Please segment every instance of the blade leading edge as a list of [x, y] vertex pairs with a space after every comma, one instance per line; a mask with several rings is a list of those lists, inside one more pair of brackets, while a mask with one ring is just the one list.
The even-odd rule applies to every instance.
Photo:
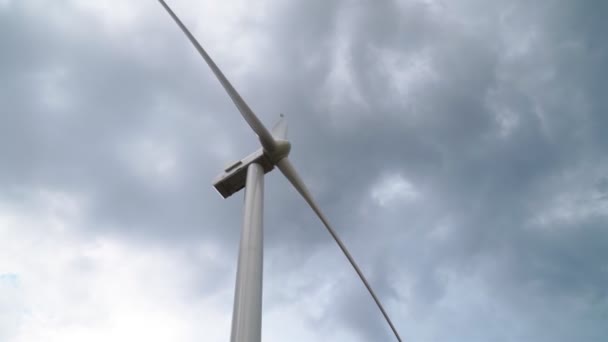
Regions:
[[158, 0], [180, 28], [206, 62], [226, 91], [242, 115], [249, 125], [258, 136], [261, 143], [265, 150], [270, 151], [274, 151], [276, 144], [271, 134], [252, 111], [214, 62], [192, 34], [171, 9], [164, 0]]
[[277, 166], [280, 170], [291, 183], [321, 220], [330, 234], [338, 245], [352, 266], [374, 300], [390, 327], [398, 341], [402, 341], [396, 329], [375, 293], [360, 269], [354, 260], [352, 256], [334, 230], [330, 225], [329, 222], [320, 209], [312, 197], [307, 188], [295, 170], [293, 166], [286, 156], [278, 162]]

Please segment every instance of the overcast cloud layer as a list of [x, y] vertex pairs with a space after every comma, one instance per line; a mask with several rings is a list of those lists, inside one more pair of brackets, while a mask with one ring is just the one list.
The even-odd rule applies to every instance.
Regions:
[[[607, 1], [436, 1], [430, 0], [372, 1], [197, 1], [175, 0], [169, 2], [207, 49], [264, 123], [270, 127], [282, 111], [288, 117], [292, 160], [379, 293], [405, 341], [603, 341], [608, 335], [608, 102]], [[0, 4], [0, 341], [228, 341], [238, 242], [241, 225], [242, 193], [223, 201], [210, 185], [224, 166], [256, 149], [258, 143], [210, 71], [157, 1], [105, 2], [82, 1], [2, 0]], [[318, 220], [279, 173], [266, 176], [263, 341], [391, 341], [390, 331], [360, 282]]]

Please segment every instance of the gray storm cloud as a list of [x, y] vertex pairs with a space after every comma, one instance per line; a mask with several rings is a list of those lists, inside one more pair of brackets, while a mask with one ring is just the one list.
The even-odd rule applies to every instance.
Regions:
[[[608, 46], [604, 40], [606, 3], [597, 1], [555, 1], [541, 3], [464, 1], [449, 2], [401, 1], [359, 2], [349, 1], [265, 2], [255, 11], [242, 10], [238, 21], [225, 12], [226, 17], [212, 18], [203, 5], [175, 0], [175, 9], [203, 43], [257, 114], [270, 126], [282, 111], [290, 121], [291, 158], [385, 302], [405, 341], [600, 341], [608, 332], [605, 324], [608, 313], [608, 189], [606, 90]], [[37, 1], [9, 2], [0, 6], [0, 72], [0, 203], [36, 208], [41, 190], [76, 197], [83, 215], [74, 231], [86, 242], [108, 234], [126, 243], [182, 252], [189, 266], [203, 261], [198, 253], [201, 243], [212, 246], [216, 257], [188, 279], [192, 303], [232, 288], [242, 200], [239, 195], [224, 201], [211, 189], [211, 181], [227, 163], [254, 150], [258, 144], [206, 66], [155, 1], [135, 5], [137, 14], [129, 25], [113, 26], [97, 19], [100, 11], [86, 12], [75, 1], [52, 5]], [[291, 316], [322, 340], [391, 340], [390, 332], [368, 295], [310, 210], [282, 178], [272, 174], [267, 177], [264, 335], [277, 340], [292, 337], [273, 321], [276, 313], [292, 306]], [[235, 22], [221, 40], [206, 33], [206, 24], [223, 20]], [[232, 297], [221, 295], [221, 304], [229, 320]], [[7, 322], [18, 315], [8, 309]], [[10, 236], [19, 241], [16, 229]]]

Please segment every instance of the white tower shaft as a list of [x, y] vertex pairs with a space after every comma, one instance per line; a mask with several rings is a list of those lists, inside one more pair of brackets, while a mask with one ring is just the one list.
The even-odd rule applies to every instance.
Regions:
[[261, 165], [253, 163], [248, 166], [245, 190], [244, 209], [244, 219], [239, 251], [231, 333], [231, 342], [259, 342], [261, 338], [263, 255], [263, 205], [264, 171]]

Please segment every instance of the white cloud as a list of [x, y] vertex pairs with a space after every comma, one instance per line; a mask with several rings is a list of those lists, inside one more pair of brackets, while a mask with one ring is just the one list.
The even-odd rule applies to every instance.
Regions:
[[176, 152], [173, 146], [169, 143], [165, 143], [151, 137], [143, 137], [132, 142], [120, 151], [123, 162], [127, 165], [138, 178], [150, 180], [150, 184], [170, 184], [176, 180], [179, 166]]
[[590, 218], [597, 217], [608, 218], [608, 201], [592, 191], [588, 191], [579, 189], [571, 192], [564, 192], [549, 200], [545, 208], [532, 218], [531, 222], [534, 226], [547, 228], [558, 227], [564, 224], [570, 225], [582, 222]]
[[387, 79], [396, 92], [396, 97], [401, 100], [402, 105], [407, 106], [413, 106], [416, 102], [417, 90], [429, 83], [438, 80], [438, 76], [433, 68], [428, 51], [422, 51], [409, 55], [405, 55], [399, 51], [383, 50], [385, 51], [378, 51], [379, 58], [384, 67]]
[[[231, 81], [240, 90], [238, 78], [256, 66], [262, 56], [266, 40], [263, 30], [265, 21], [272, 8], [269, 1], [258, 1], [253, 7], [247, 0], [217, 1], [186, 1], [168, 0], [168, 4], [207, 50]], [[179, 30], [165, 11], [155, 0], [150, 9], [157, 10], [156, 17], [164, 19], [163, 28], [175, 33]], [[179, 36], [192, 52], [192, 58], [204, 66], [203, 62], [180, 31], [175, 37]]]
[[80, 12], [90, 17], [97, 19], [105, 31], [115, 34], [123, 34], [134, 29], [138, 24], [138, 20], [143, 20], [145, 11], [150, 6], [141, 6], [141, 3], [135, 2], [114, 2], [97, 1], [75, 0], [71, 0], [71, 6]]
[[371, 189], [371, 197], [379, 206], [386, 206], [397, 201], [408, 201], [413, 200], [419, 197], [419, 193], [415, 187], [404, 177], [398, 174], [390, 174], [382, 177]]
[[536, 212], [527, 222], [531, 227], [545, 229], [553, 229], [561, 227], [582, 227], [579, 223], [596, 218], [608, 218], [608, 197], [597, 187], [597, 183], [606, 173], [608, 166], [604, 163], [598, 162], [593, 165], [583, 164], [548, 181], [547, 193], [531, 204], [536, 208]]
[[229, 336], [229, 320], [227, 300], [232, 294], [230, 289], [208, 296], [195, 296], [195, 285], [201, 279], [194, 279], [192, 275], [206, 276], [198, 271], [213, 262], [213, 255], [200, 255], [203, 265], [195, 265], [177, 251], [148, 244], [140, 245], [113, 237], [83, 234], [78, 218], [81, 210], [77, 204], [77, 199], [69, 194], [46, 191], [39, 197], [39, 208], [21, 208], [5, 205], [0, 206], [0, 231], [3, 237], [3, 247], [0, 251], [0, 308], [0, 326], [9, 330], [2, 329], [1, 340], [15, 342], [44, 341], [131, 341], [135, 340], [156, 341], [224, 341]]
[[[333, 123], [339, 130], [344, 125], [353, 124], [352, 116], [356, 114], [351, 111], [344, 111], [345, 108], [349, 108], [354, 105], [361, 108], [368, 109], [369, 105], [359, 86], [356, 81], [352, 64], [351, 47], [353, 38], [350, 32], [352, 26], [356, 24], [357, 11], [350, 9], [345, 9], [336, 25], [337, 27], [331, 42], [333, 48], [331, 54], [331, 67], [327, 75], [323, 86], [324, 90], [320, 107], [325, 107], [320, 111], [328, 113], [333, 116]], [[365, 113], [368, 111], [359, 111], [359, 114]]]
[[11, 7], [11, 3], [12, 1], [10, 0], [0, 0], [0, 10], [2, 10], [8, 8], [10, 5]]

